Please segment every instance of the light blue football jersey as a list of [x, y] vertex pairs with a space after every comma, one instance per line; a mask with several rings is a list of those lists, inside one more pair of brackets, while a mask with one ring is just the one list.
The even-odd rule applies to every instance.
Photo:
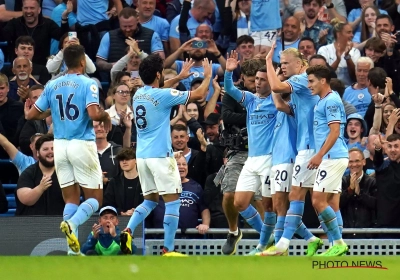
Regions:
[[354, 89], [353, 85], [346, 88], [344, 93], [343, 96], [343, 100], [346, 101], [354, 106], [359, 114], [364, 117], [367, 110], [372, 100], [371, 94], [369, 92], [367, 87], [362, 89]]
[[294, 163], [297, 152], [296, 147], [297, 131], [297, 125], [294, 117], [282, 112], [277, 113], [276, 121], [273, 138], [272, 164], [273, 166], [281, 164], [290, 163]]

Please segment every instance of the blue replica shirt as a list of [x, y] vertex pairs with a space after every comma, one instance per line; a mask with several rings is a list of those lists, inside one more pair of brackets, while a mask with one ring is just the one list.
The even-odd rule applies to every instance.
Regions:
[[366, 87], [362, 89], [355, 89], [353, 85], [346, 88], [344, 93], [343, 96], [343, 100], [346, 101], [351, 104], [355, 107], [358, 113], [364, 117], [367, 110], [372, 100], [371, 94], [369, 92], [367, 87]]
[[83, 0], [85, 1], [77, 0], [77, 9], [79, 12], [77, 16], [77, 20], [79, 24], [83, 26], [96, 24], [102, 21], [109, 21], [108, 17], [106, 13], [108, 11], [109, 1], [107, 0]]
[[70, 140], [73, 139], [95, 141], [95, 135], [93, 127], [93, 123], [88, 114], [87, 107], [92, 106], [99, 106], [99, 92], [98, 87], [95, 81], [80, 74], [66, 74], [48, 82], [43, 92], [34, 105], [41, 113], [50, 108], [53, 123], [54, 133], [54, 138]]
[[[67, 5], [65, 3], [61, 3], [54, 8], [51, 14], [51, 19], [59, 26], [61, 26], [61, 21], [62, 13], [67, 9]], [[53, 55], [57, 54], [59, 50], [59, 42], [58, 40], [52, 39], [51, 44], [51, 50], [50, 54]], [[77, 21], [76, 14], [73, 12], [71, 12], [68, 17], [68, 22], [69, 26], [73, 26]]]
[[[204, 22], [198, 22], [192, 15], [190, 11], [189, 12], [189, 16], [187, 24], [187, 27], [190, 33], [191, 37], [195, 37], [196, 30], [198, 26], [204, 23], [210, 25], [208, 26], [212, 26], [210, 21], [208, 19]], [[178, 15], [172, 20], [169, 33], [169, 37], [178, 39], [180, 38], [179, 29], [179, 23], [180, 15]]]
[[[276, 42], [276, 47], [274, 51], [273, 62], [278, 63], [279, 65], [280, 61], [280, 57], [282, 49], [282, 43], [281, 38], [278, 38]], [[290, 44], [285, 44], [284, 48], [286, 49], [290, 48], [294, 48], [298, 49], [299, 41], [300, 43], [300, 38], [294, 42]]]
[[282, 27], [282, 21], [280, 16], [280, 12], [279, 1], [275, 0], [253, 0], [251, 5], [250, 20], [251, 24], [250, 29], [251, 32], [262, 31], [274, 30], [278, 29]]
[[276, 118], [276, 122], [274, 130], [273, 140], [272, 147], [273, 145], [272, 156], [272, 164], [273, 166], [286, 163], [294, 163], [297, 153], [296, 146], [297, 132], [296, 134], [297, 126], [296, 122], [293, 116], [288, 115], [283, 112], [278, 112]]
[[[358, 8], [351, 10], [347, 17], [348, 21], [349, 22], [353, 22], [358, 18], [361, 16], [362, 12], [361, 8]], [[353, 32], [353, 34], [361, 33], [361, 22]], [[380, 14], [387, 14], [385, 15], [389, 14], [384, 10], [379, 9]], [[356, 42], [354, 39], [353, 37], [353, 41]], [[361, 35], [359, 38], [360, 38], [359, 40], [361, 39]]]
[[[190, 86], [193, 79], [198, 78], [204, 78], [204, 70], [203, 66], [192, 66], [190, 69], [190, 73], [194, 73], [194, 74], [183, 80], [181, 80], [181, 82], [185, 87], [188, 90], [190, 90]], [[220, 64], [214, 64], [213, 62], [212, 67], [212, 76], [210, 77], [215, 77], [218, 73], [218, 69], [221, 67]], [[179, 73], [181, 72], [183, 65], [183, 61], [176, 60], [178, 61], [175, 61], [176, 68], [176, 72]], [[207, 102], [212, 96], [214, 92], [214, 89], [212, 85], [212, 81], [210, 81], [209, 90], [209, 92], [206, 98]]]
[[137, 151], [136, 149], [137, 158], [160, 158], [173, 157], [172, 144], [170, 130], [170, 115], [172, 107], [181, 104], [186, 105], [190, 97], [190, 91], [180, 91], [172, 89], [153, 88], [149, 86], [144, 86], [137, 91], [134, 96], [132, 101], [136, 127], [137, 129]]
[[348, 149], [344, 137], [344, 131], [346, 123], [346, 116], [343, 104], [340, 97], [338, 93], [332, 92], [326, 96], [318, 101], [314, 111], [314, 136], [316, 148], [317, 153], [321, 149], [324, 144], [330, 133], [330, 129], [329, 125], [335, 123], [340, 123], [340, 134], [334, 145], [332, 147], [324, 156], [323, 159], [331, 159], [348, 158]]
[[347, 146], [348, 150], [352, 149], [353, 148], [357, 148], [362, 151], [364, 151], [366, 148], [367, 147], [360, 144], [362, 143], [358, 142], [352, 143], [350, 144], [347, 139], [345, 139]]
[[18, 151], [12, 162], [16, 167], [18, 171], [19, 175], [28, 167], [33, 164], [37, 162], [36, 161], [33, 157], [29, 156], [26, 155], [19, 151]]
[[233, 97], [238, 102], [247, 109], [247, 120], [246, 120], [248, 135], [248, 145], [249, 149], [248, 156], [252, 157], [272, 154], [272, 148], [274, 129], [276, 121], [277, 110], [273, 101], [272, 94], [265, 98], [261, 98], [254, 94], [246, 91], [241, 91], [234, 86], [232, 78], [232, 72], [225, 72], [224, 85], [226, 93]]
[[[101, 40], [99, 48], [96, 56], [104, 60], [108, 61], [110, 46], [110, 37], [108, 32], [106, 33], [105, 33]], [[159, 33], [154, 32], [152, 37], [151, 44], [151, 51], [152, 53], [164, 51], [163, 47], [162, 42], [158, 34]], [[116, 62], [114, 61], [109, 61], [112, 62]]]
[[313, 96], [308, 88], [308, 80], [307, 75], [308, 74], [304, 73], [299, 75], [295, 75], [291, 77], [285, 82], [289, 84], [291, 91], [291, 101], [293, 110], [297, 125], [297, 134], [296, 147], [297, 151], [312, 149], [315, 149], [315, 145], [314, 141], [313, 132], [314, 108], [319, 99], [319, 96]]
[[53, 9], [57, 6], [57, 5], [54, 0], [43, 0], [42, 3], [42, 12], [43, 16], [48, 17], [50, 17], [52, 14]]
[[140, 24], [143, 26], [152, 30], [158, 34], [162, 41], [168, 41], [169, 39], [169, 35], [170, 25], [166, 19], [156, 16], [153, 15], [149, 21]]

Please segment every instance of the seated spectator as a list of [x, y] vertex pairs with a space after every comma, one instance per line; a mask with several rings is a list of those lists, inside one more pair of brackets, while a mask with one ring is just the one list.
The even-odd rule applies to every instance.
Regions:
[[122, 148], [121, 146], [111, 141], [109, 142], [107, 139], [107, 133], [104, 129], [104, 124], [94, 121], [93, 123], [96, 139], [97, 152], [99, 157], [101, 168], [103, 172], [103, 192], [105, 192], [107, 188], [107, 185], [110, 179], [118, 175], [120, 171], [119, 163], [115, 158], [118, 153]]
[[[18, 136], [20, 149], [25, 155], [32, 156], [32, 149], [30, 148], [31, 144], [31, 139], [32, 135], [41, 134], [47, 134], [52, 123], [52, 117], [50, 116], [45, 119], [41, 120], [26, 120], [24, 115], [23, 119], [24, 123]], [[27, 113], [29, 108], [30, 108], [42, 93], [44, 89], [43, 85], [35, 85], [29, 89], [29, 95], [25, 104], [25, 113]], [[19, 124], [22, 122], [20, 120]]]
[[307, 37], [304, 37], [300, 39], [298, 46], [299, 51], [302, 53], [303, 57], [304, 57], [308, 60], [314, 55], [317, 53], [317, 49], [315, 44], [313, 40], [311, 38]]
[[[400, 221], [398, 217], [400, 216], [400, 171], [399, 167], [400, 157], [400, 135], [396, 134], [392, 134], [386, 138], [387, 142], [383, 142], [382, 137], [377, 138], [374, 143], [375, 147], [374, 164], [376, 172], [377, 200], [377, 226], [383, 228], [400, 228]], [[399, 234], [393, 236], [387, 235], [383, 235], [384, 237], [391, 238], [398, 238]], [[384, 151], [388, 155], [388, 159], [384, 159], [383, 155]], [[385, 146], [383, 151], [383, 146]]]
[[[337, 92], [340, 96], [342, 98], [345, 91], [345, 87], [343, 83], [339, 80], [336, 78], [332, 78], [330, 83], [331, 89]], [[342, 99], [343, 104], [345, 109], [346, 117], [347, 118], [350, 114], [357, 113], [357, 111], [355, 107], [351, 104], [347, 102]]]
[[377, 7], [373, 6], [368, 6], [363, 9], [360, 19], [361, 17], [361, 29], [360, 31], [356, 31], [354, 34], [353, 40], [355, 47], [361, 51], [364, 47], [367, 41], [371, 38], [376, 37], [376, 19], [380, 14], [380, 13]]
[[301, 35], [300, 22], [297, 18], [293, 17], [288, 17], [285, 21], [282, 28], [282, 31], [284, 35], [284, 40], [282, 43], [282, 37], [279, 37], [276, 41], [276, 47], [274, 51], [273, 62], [278, 63], [280, 63], [280, 54], [282, 50], [282, 49], [293, 48], [298, 48], [299, 42], [301, 38]]
[[385, 42], [381, 39], [377, 37], [373, 37], [367, 41], [364, 48], [365, 56], [370, 58], [376, 65], [376, 66], [384, 68], [382, 66], [377, 64], [384, 64], [382, 63], [378, 63], [378, 61], [382, 62], [385, 60], [379, 60], [385, 55], [386, 47]]
[[[356, 148], [349, 149], [349, 164], [350, 174], [343, 177], [342, 184], [342, 192], [340, 198], [340, 207], [343, 219], [343, 228], [370, 228], [375, 227], [376, 219], [376, 193], [377, 191], [375, 178], [369, 176], [363, 172], [363, 168], [366, 164], [366, 162], [362, 151]], [[371, 238], [371, 236], [367, 234], [345, 234], [343, 238]]]
[[103, 205], [105, 206], [109, 205], [115, 207], [120, 215], [125, 216], [131, 216], [136, 207], [143, 202], [144, 199], [142, 193], [136, 165], [136, 153], [130, 148], [122, 148], [116, 157], [119, 162], [122, 172], [118, 175], [110, 180], [108, 184], [107, 189], [104, 195]]
[[[43, 17], [41, 13], [40, 0], [22, 0], [23, 8], [24, 13], [21, 17], [10, 20], [6, 26], [0, 30], [0, 41], [8, 41], [10, 46], [14, 46], [18, 37], [26, 35], [31, 36], [35, 42], [40, 43], [41, 47], [37, 49], [32, 61], [34, 63], [45, 65], [47, 58], [50, 54], [51, 39], [59, 40], [62, 35], [67, 32], [69, 28], [67, 20], [63, 21], [60, 28], [53, 20]], [[62, 15], [62, 19], [67, 19], [70, 11], [65, 10]]]
[[[117, 73], [123, 71], [130, 73], [132, 79], [140, 79], [138, 72], [141, 61], [148, 56], [148, 54], [140, 50], [136, 41], [132, 39], [127, 39], [126, 42], [129, 46], [128, 47], [128, 53], [120, 59], [112, 66], [111, 71], [111, 80], [114, 81]], [[135, 85], [138, 86], [140, 85]]]
[[367, 136], [368, 135], [368, 131], [367, 126], [365, 121], [361, 115], [357, 113], [353, 114], [352, 114], [347, 117], [347, 121], [344, 133], [344, 136], [347, 141], [347, 145], [349, 150], [352, 148], [357, 148], [363, 151], [365, 148], [361, 143], [363, 138]]
[[374, 63], [370, 58], [366, 57], [360, 57], [357, 61], [355, 66], [356, 68], [356, 83], [355, 83], [348, 87], [346, 89], [343, 96], [343, 100], [347, 101], [355, 107], [360, 115], [364, 117], [369, 105], [372, 99], [371, 95], [368, 89], [368, 72], [374, 67]]
[[99, 49], [97, 53], [96, 64], [99, 70], [110, 72], [111, 69], [114, 63], [121, 59], [125, 54], [125, 50], [127, 46], [126, 39], [132, 38], [137, 41], [139, 48], [148, 54], [157, 53], [163, 58], [165, 58], [163, 47], [161, 40], [158, 34], [152, 30], [142, 26], [139, 22], [138, 24], [137, 13], [133, 8], [124, 8], [119, 15], [119, 20], [120, 28], [109, 32], [104, 35], [100, 43]]
[[0, 180], [0, 214], [6, 213], [8, 210], [8, 202], [5, 191], [2, 185], [1, 181]]
[[[99, 216], [98, 224], [94, 224], [86, 242], [82, 245], [81, 252], [85, 255], [104, 255], [108, 256], [113, 255], [121, 255], [120, 244], [120, 234], [121, 232], [118, 226], [119, 222], [117, 210], [111, 206], [107, 206], [101, 208], [99, 212]], [[135, 254], [137, 248], [132, 242], [132, 254]]]
[[12, 70], [15, 75], [10, 81], [9, 86], [10, 90], [9, 93], [9, 97], [17, 101], [24, 101], [28, 98], [29, 92], [29, 88], [40, 83], [31, 75], [32, 71], [32, 62], [28, 59], [24, 57], [16, 57], [13, 62], [13, 70]]
[[[35, 47], [36, 45], [34, 40], [29, 36], [19, 36], [15, 42], [15, 53], [17, 57], [24, 57], [28, 59], [32, 62], [33, 57], [35, 52]], [[45, 85], [50, 79], [50, 75], [46, 67], [40, 64], [32, 63], [32, 72], [31, 74], [35, 80], [36, 80], [41, 84]], [[2, 72], [10, 79], [14, 77], [13, 68], [11, 64], [10, 66], [6, 67]]]
[[[66, 32], [60, 39], [59, 46], [58, 44], [59, 49], [58, 53], [54, 56], [52, 56], [47, 60], [46, 67], [51, 75], [53, 79], [61, 75], [65, 74], [68, 70], [64, 62], [63, 57], [63, 50], [70, 45], [80, 45], [79, 38], [70, 38]], [[92, 61], [86, 53], [85, 55], [86, 59], [86, 63], [85, 74], [91, 74], [96, 71], [96, 67]]]
[[[200, 234], [204, 234], [208, 231], [210, 223], [210, 213], [204, 204], [202, 187], [196, 182], [186, 177], [188, 173], [188, 166], [185, 157], [180, 157], [177, 161], [179, 173], [181, 178], [182, 186], [182, 192], [180, 195], [181, 207], [180, 205], [179, 228], [183, 230], [191, 228], [197, 228]], [[155, 228], [162, 228], [165, 210], [165, 204], [160, 195], [160, 199], [159, 203], [154, 210], [154, 215], [153, 224]], [[198, 218], [203, 219], [199, 225]]]
[[[9, 141], [15, 146], [17, 146], [15, 137], [18, 121], [23, 114], [23, 104], [13, 99], [8, 97], [9, 91], [9, 83], [7, 77], [3, 74], [0, 73], [0, 123], [2, 124], [3, 134], [7, 139]], [[0, 158], [8, 158], [7, 154], [1, 147], [0, 152]]]
[[35, 143], [35, 147], [38, 159], [38, 162], [30, 166], [22, 172], [18, 180], [16, 192], [16, 196], [17, 206], [16, 215], [55, 215], [60, 216], [63, 212], [65, 204], [61, 192], [54, 166], [54, 161], [53, 144], [54, 138], [52, 134], [47, 134], [40, 137]]
[[15, 147], [6, 137], [1, 134], [0, 135], [0, 145], [5, 151], [8, 155], [13, 164], [15, 165], [17, 169], [19, 174], [20, 174], [28, 167], [37, 162], [37, 155], [35, 147], [35, 145], [36, 141], [44, 134], [36, 134], [30, 137], [30, 148], [32, 151], [33, 156], [29, 156], [24, 154]]
[[315, 54], [308, 58], [309, 64], [311, 66], [320, 65], [328, 67], [331, 71], [331, 78], [337, 78], [337, 75], [335, 71], [328, 63], [326, 59], [323, 55], [317, 54]]

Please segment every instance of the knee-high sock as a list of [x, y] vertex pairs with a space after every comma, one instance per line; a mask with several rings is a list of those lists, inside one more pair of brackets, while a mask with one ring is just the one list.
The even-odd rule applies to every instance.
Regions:
[[164, 247], [166, 247], [168, 251], [173, 251], [175, 247], [174, 246], [174, 241], [177, 228], [178, 230], [180, 204], [181, 204], [180, 200], [179, 199], [174, 201], [166, 203], [165, 204], [165, 210], [164, 223], [163, 221], [164, 227]]
[[285, 216], [278, 216], [277, 218], [277, 222], [275, 226], [275, 232], [274, 230], [275, 240], [275, 244], [277, 244], [282, 236], [284, 230]]
[[333, 239], [330, 232], [329, 233], [328, 229], [325, 224], [321, 216], [321, 214], [319, 214], [318, 217], [319, 220], [322, 228], [325, 232], [327, 235], [329, 242], [330, 246], [334, 245], [333, 244]]
[[[67, 203], [64, 208], [63, 215], [63, 220], [66, 221], [70, 220], [76, 212], [78, 208], [78, 205], [71, 203]], [[75, 228], [74, 234], [78, 237], [78, 228]]]
[[343, 221], [341, 213], [341, 211], [339, 210], [335, 212], [336, 216], [339, 229], [341, 235], [342, 235], [343, 227]]
[[302, 221], [301, 222], [297, 229], [295, 233], [302, 237], [304, 240], [309, 241], [314, 239], [315, 241], [315, 237], [308, 229], [304, 224]]
[[248, 208], [243, 211], [240, 212], [241, 215], [248, 223], [250, 225], [258, 232], [259, 232], [260, 234], [263, 223], [259, 214], [255, 208], [251, 205], [249, 205]]
[[131, 231], [133, 233], [138, 225], [145, 220], [145, 219], [157, 205], [159, 203], [149, 200], [144, 200], [140, 205], [136, 207], [134, 212], [129, 221], [127, 226]]
[[273, 212], [265, 212], [264, 217], [264, 222], [261, 229], [260, 238], [259, 244], [262, 246], [266, 246], [271, 235], [274, 230], [274, 229], [276, 222], [276, 214]]
[[68, 221], [70, 225], [72, 230], [74, 230], [78, 227], [84, 223], [98, 210], [99, 206], [99, 204], [97, 200], [93, 198], [90, 198], [81, 203], [74, 215]]
[[337, 221], [336, 215], [332, 208], [328, 206], [321, 212], [321, 216], [328, 230], [328, 232], [330, 232], [333, 239], [334, 244], [340, 243], [343, 241], [342, 240], [340, 232]]
[[278, 250], [283, 251], [287, 250], [289, 246], [291, 240], [293, 236], [301, 222], [303, 213], [304, 211], [304, 201], [291, 201], [290, 204], [289, 210], [288, 210], [286, 215], [284, 227], [284, 231], [281, 238], [276, 246]]

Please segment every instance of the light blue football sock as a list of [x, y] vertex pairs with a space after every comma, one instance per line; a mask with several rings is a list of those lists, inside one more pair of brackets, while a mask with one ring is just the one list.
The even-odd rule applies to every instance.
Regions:
[[179, 222], [179, 211], [181, 203], [179, 199], [177, 200], [166, 203], [165, 204], [165, 214], [163, 223], [164, 229], [164, 248], [165, 248], [170, 252], [174, 250], [175, 248], [174, 243], [176, 231], [177, 231]]

